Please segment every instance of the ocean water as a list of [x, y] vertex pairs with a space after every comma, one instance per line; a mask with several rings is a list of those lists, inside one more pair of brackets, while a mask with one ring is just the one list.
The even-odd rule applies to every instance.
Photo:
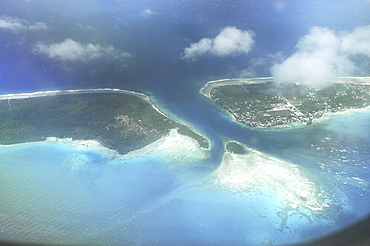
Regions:
[[[62, 142], [47, 141], [0, 147], [0, 240], [41, 243], [116, 245], [251, 245], [291, 243], [324, 235], [344, 227], [369, 214], [369, 138], [365, 133], [369, 127], [370, 113], [365, 111], [332, 116], [326, 120], [307, 127], [299, 127], [291, 129], [257, 130], [252, 131], [232, 123], [226, 118], [220, 116], [218, 124], [228, 121], [232, 128], [216, 133], [217, 122], [210, 123], [207, 132], [213, 131], [211, 157], [191, 158], [184, 156], [184, 151], [171, 150], [171, 155], [166, 154], [166, 145], [180, 141], [185, 145], [186, 140], [173, 137], [171, 143], [164, 141], [149, 150], [123, 157], [118, 156], [104, 148], [82, 147]], [[225, 136], [235, 139], [248, 147], [248, 155], [231, 155], [222, 151], [221, 140]]]
[[[21, 30], [17, 31], [1, 30], [0, 94], [84, 88], [119, 88], [148, 94], [164, 112], [190, 125], [205, 134], [212, 142], [210, 153], [195, 150], [202, 158], [184, 155], [178, 151], [169, 154], [161, 147], [122, 158], [105, 149], [80, 147], [58, 142], [45, 142], [0, 146], [0, 241], [89, 245], [263, 245], [291, 243], [320, 236], [353, 223], [370, 213], [369, 174], [370, 152], [370, 112], [358, 112], [332, 116], [327, 120], [305, 127], [298, 126], [292, 129], [250, 130], [233, 122], [221, 109], [199, 94], [199, 90], [207, 81], [247, 75], [271, 76], [271, 67], [297, 52], [296, 45], [315, 26], [320, 25], [338, 34], [369, 24], [368, 1], [125, 1], [12, 1], [0, 0], [1, 17], [19, 18], [21, 25], [29, 26], [40, 21], [48, 26], [48, 30], [42, 31]], [[180, 57], [186, 47], [204, 38], [215, 38], [221, 29], [232, 25], [243, 31], [252, 30], [255, 34], [253, 50], [245, 56], [236, 54], [228, 57], [201, 56], [196, 62], [182, 61]], [[58, 61], [34, 52], [35, 44], [58, 44], [68, 38], [84, 44], [90, 43], [132, 54], [127, 60], [112, 60], [102, 57], [93, 61]], [[224, 153], [224, 141], [229, 139], [239, 142], [249, 148], [246, 156], [235, 156]], [[351, 60], [358, 68], [358, 76], [369, 74], [367, 62]], [[150, 16], [140, 14], [144, 10], [152, 12]]]

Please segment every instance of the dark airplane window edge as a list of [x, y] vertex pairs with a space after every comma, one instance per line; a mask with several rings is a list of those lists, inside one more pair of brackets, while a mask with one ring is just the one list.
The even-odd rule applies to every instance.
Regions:
[[370, 246], [370, 215], [368, 217], [345, 228], [325, 237], [293, 245], [288, 245], [291, 246], [349, 246]]
[[[297, 244], [287, 245], [285, 246], [366, 246], [370, 245], [370, 216], [346, 228], [335, 233], [322, 238]], [[0, 242], [0, 246], [43, 246], [71, 246], [73, 245], [57, 244], [43, 244], [37, 243], [39, 244], [33, 243], [29, 244], [6, 242]]]

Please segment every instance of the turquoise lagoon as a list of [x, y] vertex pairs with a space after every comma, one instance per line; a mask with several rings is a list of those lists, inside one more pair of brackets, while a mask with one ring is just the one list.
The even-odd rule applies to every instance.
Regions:
[[[346, 226], [369, 213], [369, 183], [367, 147], [368, 140], [361, 132], [368, 128], [370, 115], [367, 111], [332, 116], [328, 119], [306, 128], [265, 130], [261, 132], [272, 137], [283, 130], [288, 135], [300, 130], [317, 154], [319, 161], [310, 163], [310, 152], [298, 151], [305, 146], [296, 144], [292, 160], [307, 158], [298, 165], [288, 161], [289, 151], [272, 156], [247, 147], [246, 155], [238, 155], [225, 152], [220, 163], [214, 163], [207, 150], [201, 149], [193, 139], [179, 135], [176, 131], [143, 149], [121, 156], [93, 141], [78, 141], [50, 139], [42, 142], [20, 144], [0, 147], [0, 178], [1, 218], [0, 239], [4, 241], [69, 244], [156, 245], [251, 245], [292, 243], [326, 234]], [[356, 145], [340, 142], [348, 134], [356, 139]], [[312, 131], [319, 131], [328, 133], [313, 139]], [[325, 163], [320, 160], [320, 153], [329, 159]], [[338, 158], [337, 153], [346, 153], [346, 158]], [[325, 148], [332, 154], [328, 157]]]

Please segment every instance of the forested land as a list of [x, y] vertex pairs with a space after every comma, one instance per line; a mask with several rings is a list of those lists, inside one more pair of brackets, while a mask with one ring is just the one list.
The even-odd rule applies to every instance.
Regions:
[[168, 134], [171, 129], [178, 128], [179, 133], [190, 136], [198, 141], [201, 147], [208, 148], [208, 140], [193, 131], [188, 127], [156, 111], [150, 103], [137, 96], [127, 94], [109, 93], [92, 93], [90, 94], [46, 96], [33, 98], [0, 100], [0, 144], [5, 145], [28, 142], [43, 141], [48, 137], [69, 138], [76, 140], [96, 140], [104, 146], [115, 150], [122, 154], [145, 146]]

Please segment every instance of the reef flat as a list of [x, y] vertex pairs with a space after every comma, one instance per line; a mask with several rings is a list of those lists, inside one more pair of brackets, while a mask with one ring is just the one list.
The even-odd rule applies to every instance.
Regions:
[[370, 106], [370, 86], [368, 77], [349, 78], [337, 78], [335, 83], [325, 87], [320, 87], [310, 86], [303, 83], [274, 84], [271, 78], [261, 79], [263, 78], [251, 79], [235, 79], [215, 81], [210, 82], [200, 91], [206, 96], [226, 110], [235, 121], [243, 124], [249, 127], [263, 127], [286, 126], [296, 123], [303, 125], [311, 124], [313, 120], [321, 118], [325, 114], [342, 112], [351, 109], [358, 109], [365, 108]]
[[71, 138], [75, 140], [95, 140], [105, 147], [115, 150], [122, 155], [131, 151], [142, 148], [168, 134], [173, 129], [177, 129], [177, 132], [195, 139], [202, 148], [209, 148], [208, 140], [185, 125], [163, 114], [150, 101], [144, 94], [111, 89], [113, 90], [87, 90], [65, 91], [22, 94], [2, 95], [0, 102], [0, 144], [5, 145], [46, 140], [48, 137], [65, 138]]
[[315, 183], [308, 178], [300, 171], [300, 167], [293, 164], [268, 155], [246, 146], [241, 143], [229, 141], [225, 144], [226, 150], [222, 159], [220, 167], [211, 175], [210, 180], [212, 184], [227, 190], [238, 193], [249, 192], [257, 190], [263, 191], [265, 189], [273, 191], [285, 205], [293, 209], [300, 207], [306, 207], [313, 211], [317, 211], [324, 210], [327, 206], [318, 195], [319, 189]]

